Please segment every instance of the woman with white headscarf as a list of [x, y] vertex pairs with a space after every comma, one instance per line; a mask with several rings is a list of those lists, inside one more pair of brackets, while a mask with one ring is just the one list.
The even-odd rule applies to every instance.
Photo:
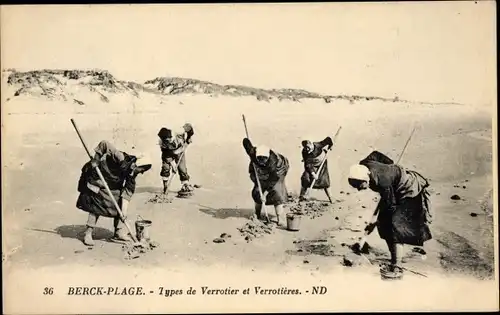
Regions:
[[95, 150], [95, 154], [94, 158], [83, 166], [81, 175], [78, 185], [79, 196], [76, 205], [78, 209], [88, 212], [87, 228], [85, 232], [83, 241], [85, 245], [94, 246], [94, 241], [92, 235], [94, 229], [100, 216], [114, 218], [114, 239], [121, 241], [129, 241], [131, 239], [126, 230], [125, 224], [121, 220], [119, 214], [115, 207], [111, 198], [106, 190], [105, 185], [100, 179], [95, 167], [99, 168], [115, 200], [119, 205], [124, 216], [127, 216], [128, 205], [135, 191], [136, 183], [135, 178], [150, 169], [152, 165], [147, 155], [132, 155], [117, 149], [114, 145], [109, 142], [104, 140], [99, 143]]
[[285, 215], [283, 205], [287, 202], [288, 196], [287, 188], [285, 182], [285, 178], [289, 169], [289, 162], [286, 157], [264, 146], [254, 147], [248, 138], [243, 139], [243, 146], [251, 160], [248, 171], [251, 179], [254, 184], [252, 191], [252, 197], [255, 203], [255, 209], [257, 217], [261, 218], [262, 202], [258, 188], [257, 180], [254, 168], [252, 164], [256, 166], [259, 181], [261, 185], [264, 196], [266, 200], [264, 201], [266, 205], [274, 205], [276, 214], [278, 225], [285, 226]]
[[379, 193], [381, 198], [377, 207], [376, 214], [366, 230], [370, 231], [376, 226], [380, 237], [386, 241], [391, 255], [391, 264], [388, 269], [381, 270], [388, 278], [401, 279], [403, 269], [401, 268], [403, 244], [421, 246], [432, 237], [429, 227], [431, 221], [429, 192], [427, 190], [429, 184], [428, 180], [415, 171], [408, 170], [396, 164], [388, 157], [378, 151], [374, 151], [358, 164], [351, 167], [348, 180], [350, 185], [359, 190], [363, 190], [369, 188], [373, 191]]

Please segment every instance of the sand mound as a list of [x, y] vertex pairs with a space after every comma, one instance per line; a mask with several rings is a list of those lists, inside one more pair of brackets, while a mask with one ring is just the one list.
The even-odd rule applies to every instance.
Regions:
[[11, 70], [7, 80], [7, 84], [15, 89], [14, 97], [25, 95], [26, 96], [46, 98], [52, 100], [72, 101], [81, 105], [86, 104], [82, 99], [82, 89], [99, 97], [100, 101], [107, 103], [110, 101], [109, 96], [113, 94], [125, 93], [137, 97], [139, 96], [138, 91], [143, 90], [140, 85], [131, 82], [119, 81], [107, 71], [103, 70], [42, 70], [22, 72]]
[[291, 213], [308, 216], [313, 219], [317, 217], [321, 217], [329, 208], [331, 204], [327, 202], [314, 200], [299, 202], [298, 199], [293, 199], [287, 205]]
[[173, 95], [186, 94], [208, 94], [212, 96], [231, 96], [236, 97], [249, 96], [254, 97], [259, 101], [264, 101], [268, 102], [274, 99], [281, 101], [288, 101], [299, 102], [303, 99], [321, 99], [326, 103], [330, 103], [334, 100], [347, 100], [351, 102], [366, 100], [364, 101], [379, 100], [397, 102], [401, 102], [400, 98], [388, 99], [373, 96], [339, 95], [334, 96], [330, 95], [324, 95], [300, 89], [272, 89], [268, 90], [239, 85], [222, 85], [210, 82], [195, 79], [174, 77], [159, 77], [152, 80], [149, 80], [144, 83], [144, 87], [149, 90], [155, 90], [163, 94]]
[[326, 256], [335, 256], [339, 255], [336, 252], [339, 244], [327, 242], [329, 241], [325, 239], [317, 239], [315, 240], [298, 240], [293, 242], [298, 249], [297, 251], [300, 253], [311, 254]]
[[128, 243], [122, 246], [122, 250], [124, 253], [124, 259], [129, 260], [138, 258], [143, 254], [148, 252], [158, 247], [159, 243], [152, 241], [147, 241], [145, 240], [137, 244], [129, 243]]
[[172, 203], [173, 198], [166, 195], [162, 193], [157, 193], [147, 200], [146, 203], [152, 203], [156, 204], [161, 203]]
[[215, 83], [193, 79], [173, 77], [164, 77], [158, 78], [144, 82], [147, 88], [158, 90], [160, 93], [173, 95], [178, 94], [209, 94], [215, 96], [252, 96], [261, 101], [269, 101], [275, 98], [281, 101], [283, 100], [298, 101], [303, 98], [324, 98], [319, 94], [301, 90], [291, 89], [267, 90], [236, 85], [220, 85]]
[[268, 224], [260, 220], [256, 216], [252, 216], [251, 220], [242, 227], [237, 229], [241, 232], [240, 233], [245, 239], [248, 242], [252, 241], [253, 239], [261, 237], [267, 234], [273, 234], [273, 224]]

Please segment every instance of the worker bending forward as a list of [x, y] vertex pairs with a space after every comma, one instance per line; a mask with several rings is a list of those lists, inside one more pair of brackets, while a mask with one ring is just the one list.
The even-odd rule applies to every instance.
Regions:
[[[243, 146], [251, 161], [248, 169], [251, 179], [254, 184], [252, 191], [252, 197], [255, 203], [255, 209], [257, 217], [261, 219], [262, 204], [264, 201], [266, 205], [274, 205], [277, 219], [277, 224], [281, 226], [285, 226], [285, 215], [283, 205], [287, 202], [288, 194], [285, 182], [285, 178], [289, 169], [289, 162], [286, 157], [264, 146], [254, 147], [248, 138], [243, 139]], [[257, 180], [259, 180], [261, 186], [265, 201], [261, 200]], [[257, 178], [255, 171], [257, 169]]]
[[100, 170], [115, 200], [119, 205], [124, 216], [126, 216], [128, 211], [128, 205], [135, 191], [136, 183], [136, 176], [143, 173], [151, 168], [151, 163], [146, 156], [137, 156], [131, 155], [119, 150], [112, 143], [102, 140], [95, 149], [95, 154], [94, 158], [83, 166], [78, 185], [79, 196], [76, 205], [78, 209], [88, 212], [87, 227], [85, 232], [83, 241], [85, 245], [94, 246], [94, 241], [92, 235], [94, 229], [100, 216], [114, 218], [114, 239], [121, 241], [127, 241], [131, 240], [128, 232], [113, 202], [97, 172], [96, 167]]
[[372, 230], [376, 225], [380, 237], [386, 241], [391, 255], [391, 265], [387, 268], [382, 268], [381, 272], [388, 278], [400, 279], [404, 273], [401, 267], [403, 244], [421, 246], [432, 237], [429, 227], [432, 218], [430, 208], [430, 195], [427, 189], [429, 185], [428, 180], [418, 173], [395, 164], [391, 159], [378, 151], [374, 151], [359, 163], [351, 167], [348, 181], [351, 186], [359, 190], [364, 190], [368, 188], [375, 192], [379, 193], [381, 198], [378, 204], [377, 209], [371, 223], [367, 226], [367, 230]]
[[158, 134], [161, 151], [162, 168], [160, 173], [163, 183], [163, 193], [167, 193], [169, 179], [171, 172], [175, 173], [178, 172], [182, 187], [181, 190], [186, 192], [193, 191], [193, 187], [189, 184], [190, 177], [187, 170], [185, 151], [187, 147], [192, 141], [192, 137], [194, 134], [193, 126], [187, 122], [183, 127], [178, 130], [173, 130], [162, 127]]

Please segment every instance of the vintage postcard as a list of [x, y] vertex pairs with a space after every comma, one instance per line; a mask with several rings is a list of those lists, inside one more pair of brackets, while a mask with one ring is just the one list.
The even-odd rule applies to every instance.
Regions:
[[161, 5], [63, 5], [1, 6], [2, 231], [3, 309], [4, 314], [204, 313], [394, 311], [498, 311], [498, 268], [496, 13], [494, 1], [439, 2]]

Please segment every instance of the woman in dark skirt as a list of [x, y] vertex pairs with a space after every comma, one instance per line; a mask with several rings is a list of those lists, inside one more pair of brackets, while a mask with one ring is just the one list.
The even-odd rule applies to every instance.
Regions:
[[87, 227], [83, 241], [85, 245], [94, 246], [94, 241], [92, 236], [93, 230], [96, 226], [99, 217], [109, 217], [114, 219], [114, 239], [122, 241], [129, 241], [130, 238], [115, 206], [97, 172], [96, 167], [100, 170], [115, 200], [119, 205], [124, 216], [126, 216], [129, 202], [134, 194], [136, 183], [135, 179], [137, 175], [143, 173], [151, 168], [151, 163], [145, 156], [139, 157], [131, 155], [116, 149], [114, 145], [107, 141], [101, 141], [95, 149], [95, 154], [94, 158], [83, 166], [77, 189], [80, 193], [75, 206], [79, 209], [89, 213], [87, 223]]
[[283, 205], [288, 201], [288, 192], [285, 182], [285, 178], [289, 169], [289, 163], [287, 158], [280, 154], [264, 146], [254, 147], [248, 138], [243, 139], [244, 148], [251, 160], [248, 171], [251, 179], [254, 184], [252, 191], [252, 197], [255, 203], [255, 209], [257, 217], [261, 218], [262, 202], [258, 188], [257, 180], [253, 164], [256, 166], [259, 182], [260, 182], [266, 205], [274, 205], [277, 218], [277, 224], [282, 226], [285, 225], [285, 215]]
[[301, 177], [301, 190], [299, 200], [306, 200], [306, 193], [312, 184], [313, 180], [316, 180], [312, 189], [320, 189], [324, 190], [330, 200], [331, 198], [328, 190], [330, 186], [330, 180], [328, 166], [328, 162], [326, 159], [324, 162], [321, 170], [318, 169], [325, 158], [327, 150], [333, 146], [333, 141], [329, 136], [323, 140], [318, 142], [313, 142], [310, 140], [306, 140], [302, 141], [302, 156], [304, 164], [304, 171]]
[[417, 172], [405, 169], [401, 166], [394, 164], [392, 160], [378, 151], [374, 151], [358, 164], [351, 167], [349, 177], [349, 184], [360, 191], [369, 188], [373, 191], [379, 193], [381, 198], [377, 207], [374, 218], [366, 230], [370, 230], [376, 225], [380, 237], [386, 241], [391, 255], [391, 265], [388, 270], [381, 270], [386, 272], [387, 277], [402, 278], [402, 270], [401, 266], [403, 245], [423, 246], [425, 242], [433, 238], [429, 228], [432, 217], [430, 211], [430, 195], [427, 189], [429, 185], [428, 181]]

